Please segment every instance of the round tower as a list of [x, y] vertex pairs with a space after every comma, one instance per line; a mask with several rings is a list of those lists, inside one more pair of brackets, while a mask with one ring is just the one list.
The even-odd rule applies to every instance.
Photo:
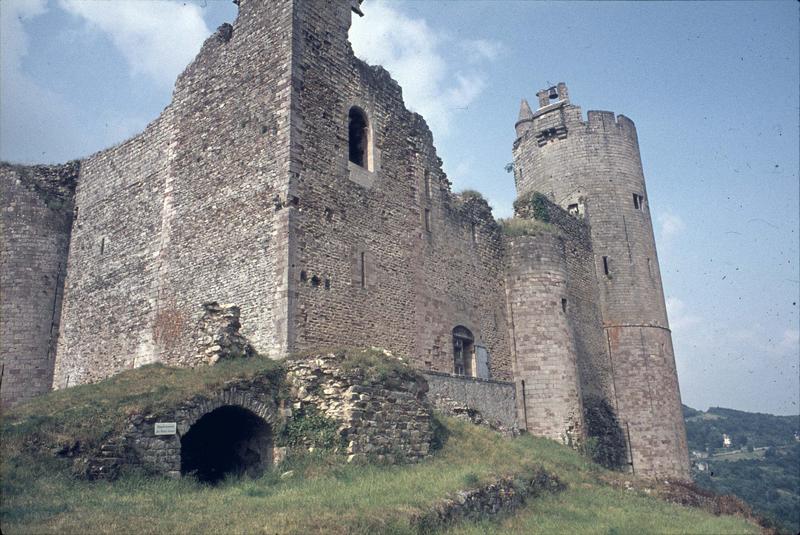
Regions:
[[517, 385], [517, 412], [520, 426], [531, 433], [572, 445], [582, 443], [584, 436], [583, 412], [574, 337], [567, 315], [567, 267], [563, 238], [551, 232], [544, 231], [537, 235], [513, 237], [507, 243], [507, 265], [506, 280], [507, 304], [512, 327], [514, 373]]
[[628, 439], [633, 471], [647, 475], [688, 477], [688, 456], [679, 390], [648, 201], [635, 126], [630, 119], [612, 112], [589, 111], [587, 120], [583, 120], [581, 109], [570, 102], [564, 83], [538, 92], [539, 108], [534, 112], [524, 103], [516, 127], [518, 137], [514, 145], [515, 178], [518, 196], [537, 190], [576, 217], [585, 217], [589, 224], [600, 296], [600, 307], [613, 370], [616, 410]]

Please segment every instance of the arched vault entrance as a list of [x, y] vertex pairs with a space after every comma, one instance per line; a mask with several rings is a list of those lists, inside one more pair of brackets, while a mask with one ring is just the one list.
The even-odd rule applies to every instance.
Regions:
[[272, 427], [262, 418], [250, 410], [237, 405], [224, 405], [209, 412], [198, 419], [181, 438], [181, 475], [195, 474], [200, 481], [215, 484], [231, 474], [235, 476], [246, 474], [253, 477], [261, 475], [272, 463]]

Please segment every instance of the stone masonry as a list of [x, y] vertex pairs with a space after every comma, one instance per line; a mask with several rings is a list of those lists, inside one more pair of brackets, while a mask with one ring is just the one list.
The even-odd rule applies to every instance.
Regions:
[[80, 167], [78, 161], [63, 165], [23, 167], [0, 164], [0, 187], [2, 234], [0, 254], [0, 358], [2, 363], [0, 381], [0, 401], [5, 405], [19, 402], [50, 390], [59, 331], [67, 257], [73, 225], [74, 190]]
[[310, 406], [325, 416], [339, 423], [338, 432], [346, 446], [348, 461], [372, 457], [378, 460], [391, 462], [420, 460], [429, 454], [432, 435], [431, 412], [426, 399], [427, 385], [424, 378], [416, 374], [390, 373], [385, 377], [372, 377], [363, 369], [348, 370], [342, 367], [343, 358], [332, 353], [299, 360], [290, 359], [287, 364], [293, 408], [298, 411]]
[[[613, 408], [629, 440], [626, 455], [635, 473], [688, 478], [688, 460], [673, 353], [635, 128], [629, 118], [591, 110], [585, 120], [562, 83], [540, 92], [536, 111], [523, 100], [513, 147], [518, 219], [541, 219], [552, 227], [534, 235], [508, 236], [479, 193], [453, 193], [424, 118], [406, 109], [400, 87], [383, 68], [356, 59], [347, 38], [352, 16], [362, 15], [360, 0], [240, 0], [237, 20], [218, 28], [176, 82], [172, 102], [139, 136], [66, 166], [0, 166], [3, 232], [1, 307], [2, 403], [15, 403], [47, 390], [100, 380], [156, 360], [173, 366], [192, 366], [251, 352], [278, 359], [290, 354], [323, 354], [325, 348], [382, 346], [428, 374], [446, 399], [487, 419], [575, 445], [586, 437], [583, 402], [589, 395]], [[354, 402], [362, 393], [331, 386], [325, 403]]]

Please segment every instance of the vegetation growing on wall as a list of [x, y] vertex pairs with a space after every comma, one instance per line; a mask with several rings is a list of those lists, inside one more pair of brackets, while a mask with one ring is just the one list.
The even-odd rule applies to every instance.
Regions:
[[607, 401], [597, 396], [587, 396], [583, 399], [585, 423], [586, 421], [588, 439], [585, 448], [589, 456], [594, 462], [611, 469], [619, 469], [626, 465], [626, 445], [623, 431], [612, 408]]
[[559, 233], [560, 231], [554, 226], [549, 223], [546, 223], [540, 220], [516, 218], [508, 218], [499, 220], [502, 230], [505, 235], [510, 237], [527, 236], [533, 236], [545, 233]]
[[332, 452], [344, 446], [343, 440], [338, 431], [339, 425], [336, 421], [321, 414], [312, 406], [308, 405], [295, 411], [285, 428], [283, 436], [278, 437], [276, 443], [293, 448], [311, 448], [324, 451]]
[[550, 223], [550, 215], [549, 210], [550, 200], [542, 193], [534, 191], [520, 196], [514, 203], [514, 209], [516, 214], [525, 217], [531, 217], [545, 223]]

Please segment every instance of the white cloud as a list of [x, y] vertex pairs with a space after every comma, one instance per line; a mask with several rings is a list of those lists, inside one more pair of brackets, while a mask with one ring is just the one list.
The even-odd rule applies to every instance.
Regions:
[[672, 213], [668, 211], [668, 212], [658, 215], [658, 221], [660, 226], [661, 236], [663, 240], [667, 242], [684, 231], [686, 227], [685, 223], [679, 215]]
[[171, 1], [148, 2], [125, 0], [103, 2], [92, 0], [60, 0], [59, 5], [66, 11], [84, 20], [92, 29], [105, 33], [124, 56], [131, 68], [133, 74], [147, 76], [159, 84], [171, 86], [177, 77], [198, 52], [203, 42], [210, 32], [203, 19], [200, 6], [190, 3]]
[[476, 39], [463, 41], [460, 46], [466, 54], [468, 58], [474, 60], [472, 61], [483, 59], [491, 61], [497, 59], [503, 48], [501, 43], [484, 39]]
[[796, 329], [786, 329], [783, 334], [782, 338], [777, 345], [777, 349], [782, 352], [797, 354], [798, 350], [800, 347], [800, 330]]
[[[350, 38], [355, 54], [369, 63], [381, 65], [387, 69], [403, 88], [405, 102], [410, 109], [423, 115], [433, 131], [438, 135], [447, 135], [454, 114], [468, 107], [484, 89], [486, 84], [485, 76], [480, 69], [480, 64], [495, 57], [500, 49], [500, 45], [487, 40], [457, 40], [451, 44], [452, 38], [446, 37], [429, 27], [425, 20], [410, 18], [385, 2], [377, 1], [365, 6], [365, 18], [354, 20], [350, 33]], [[462, 72], [453, 68], [444, 58], [445, 48], [453, 45], [463, 52], [459, 65], [470, 63], [470, 70]]]
[[[3, 0], [0, 4], [0, 61], [4, 74], [17, 73], [21, 70], [21, 60], [28, 52], [29, 40], [23, 26], [23, 22], [42, 14], [46, 11], [46, 0]], [[2, 77], [7, 80], [6, 76]]]
[[24, 71], [24, 61], [29, 51], [30, 41], [24, 25], [35, 17], [42, 15], [47, 11], [47, 0], [1, 0], [0, 5], [0, 101], [2, 108], [0, 115], [0, 159], [24, 163], [63, 161], [68, 158], [80, 156], [81, 138], [75, 131], [79, 124], [77, 111], [58, 94], [36, 84]]
[[695, 325], [699, 324], [703, 320], [699, 316], [692, 314], [687, 308], [684, 302], [678, 298], [669, 296], [665, 300], [670, 327], [675, 331], [684, 331], [688, 330]]

